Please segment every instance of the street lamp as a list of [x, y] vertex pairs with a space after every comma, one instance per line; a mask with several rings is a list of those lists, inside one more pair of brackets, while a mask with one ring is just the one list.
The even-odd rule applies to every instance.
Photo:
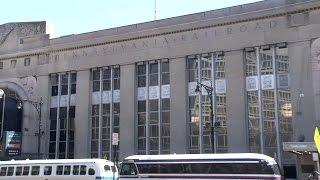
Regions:
[[5, 105], [5, 93], [3, 89], [0, 89], [0, 98], [3, 98], [2, 114], [1, 125], [0, 140], [2, 139], [3, 133], [3, 127], [4, 119]]
[[40, 155], [41, 141], [41, 136], [42, 136], [44, 132], [42, 131], [41, 130], [41, 122], [42, 122], [41, 118], [42, 104], [43, 104], [42, 97], [40, 97], [40, 101], [34, 101], [25, 99], [23, 100], [19, 100], [19, 103], [17, 107], [22, 107], [22, 102], [27, 102], [31, 104], [36, 110], [38, 114], [38, 132], [35, 133], [35, 137], [36, 135], [38, 139], [36, 140], [38, 141], [37, 146], [37, 158], [40, 159]]
[[220, 122], [215, 122], [214, 118], [213, 109], [213, 99], [212, 101], [213, 93], [213, 87], [197, 82], [197, 85], [195, 91], [197, 94], [201, 94], [201, 87], [202, 87], [207, 91], [210, 101], [210, 111], [211, 129], [211, 135], [212, 153], [215, 153], [215, 128], [220, 127]]

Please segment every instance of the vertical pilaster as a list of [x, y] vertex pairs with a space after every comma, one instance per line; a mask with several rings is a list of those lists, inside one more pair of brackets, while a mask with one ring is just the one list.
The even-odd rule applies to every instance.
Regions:
[[293, 124], [294, 134], [295, 138], [294, 141], [302, 140], [302, 137], [305, 137], [304, 141], [309, 142], [313, 141], [314, 124], [315, 116], [315, 111], [318, 110], [310, 107], [314, 107], [314, 103], [315, 95], [313, 91], [313, 86], [312, 71], [309, 70], [312, 69], [310, 61], [310, 44], [309, 40], [304, 42], [300, 42], [288, 45], [289, 58], [290, 68], [290, 82], [293, 111], [294, 120]]
[[[45, 76], [41, 76], [37, 77], [37, 87], [39, 90], [39, 96], [38, 100], [40, 101], [40, 97], [42, 97], [43, 105], [42, 103], [41, 109], [42, 107], [41, 118], [41, 122], [38, 121], [38, 118], [34, 118], [37, 119], [37, 123], [41, 123], [40, 124], [41, 131], [45, 132], [42, 136], [42, 133], [40, 132], [41, 137], [40, 140], [41, 141], [40, 154], [42, 158], [46, 158], [48, 157], [42, 155], [46, 155], [49, 150], [49, 145], [50, 125], [49, 115], [50, 109], [50, 97], [51, 97], [49, 85], [49, 76], [47, 75]], [[37, 114], [33, 117], [38, 117], [38, 114]], [[30, 108], [33, 108], [31, 104]]]
[[226, 67], [225, 66], [226, 72], [226, 83], [227, 91], [226, 95], [227, 109], [227, 123], [228, 141], [227, 139], [228, 145], [228, 152], [248, 152], [248, 130], [247, 123], [245, 117], [245, 86], [243, 56], [243, 51], [234, 51], [225, 53]]
[[75, 158], [86, 158], [90, 157], [89, 145], [90, 143], [90, 127], [91, 127], [89, 119], [90, 101], [90, 70], [86, 70], [84, 71], [79, 71], [77, 72], [76, 95], [76, 101], [75, 128], [75, 133], [74, 142], [75, 150], [74, 148], [75, 154]]
[[186, 58], [180, 58], [178, 59], [169, 60], [170, 68], [170, 153], [186, 153], [187, 147], [187, 107], [187, 102], [186, 97], [187, 99], [188, 93], [186, 87], [187, 83], [186, 76]]
[[121, 76], [120, 83], [120, 113], [120, 139], [119, 143], [120, 147], [119, 156], [119, 161], [130, 155], [135, 154], [135, 141], [136, 137], [135, 130], [137, 125], [135, 122], [135, 102], [136, 96], [135, 89], [135, 64], [131, 64], [129, 65], [125, 65], [121, 66], [120, 73], [121, 73], [120, 78]]

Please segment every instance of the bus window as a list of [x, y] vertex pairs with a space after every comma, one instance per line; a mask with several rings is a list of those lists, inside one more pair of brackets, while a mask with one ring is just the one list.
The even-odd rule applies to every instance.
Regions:
[[6, 176], [7, 167], [1, 167], [0, 174], [0, 176]]
[[22, 166], [20, 166], [16, 167], [15, 177], [16, 176], [21, 176], [22, 174]]
[[56, 175], [62, 175], [63, 173], [63, 166], [59, 165], [58, 167], [57, 165]]
[[31, 175], [39, 175], [40, 166], [32, 166], [31, 173]]
[[105, 171], [108, 172], [106, 171], [111, 171], [111, 169], [109, 165], [105, 165], [104, 168]]
[[14, 167], [8, 167], [7, 176], [13, 176], [14, 171]]
[[79, 165], [74, 165], [73, 168], [73, 175], [79, 175]]
[[64, 175], [70, 175], [71, 167], [70, 165], [65, 165], [64, 168]]
[[23, 176], [28, 176], [29, 174], [29, 168], [30, 170], [29, 166], [24, 166], [23, 169]]
[[121, 166], [120, 175], [137, 175], [137, 171], [134, 164], [132, 163], [123, 163]]
[[86, 166], [85, 165], [81, 165], [80, 168], [80, 175], [86, 175]]
[[95, 175], [95, 170], [91, 168], [89, 168], [88, 173], [90, 175]]
[[44, 175], [51, 175], [52, 171], [52, 166], [45, 166], [44, 169]]

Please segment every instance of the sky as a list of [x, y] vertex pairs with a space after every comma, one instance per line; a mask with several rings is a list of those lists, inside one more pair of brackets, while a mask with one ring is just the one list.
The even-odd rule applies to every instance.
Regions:
[[127, 25], [151, 21], [155, 20], [155, 1], [156, 1], [156, 18], [157, 20], [189, 14], [217, 9], [255, 2], [260, 0], [52, 0], [2, 0], [1, 4], [0, 19], [0, 25], [11, 22], [44, 21], [48, 21], [52, 29], [50, 38], [58, 37], [66, 35], [83, 33]]

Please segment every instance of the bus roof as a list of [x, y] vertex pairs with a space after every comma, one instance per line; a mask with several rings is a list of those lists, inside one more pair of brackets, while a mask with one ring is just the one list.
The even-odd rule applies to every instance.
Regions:
[[194, 160], [196, 159], [200, 160], [221, 159], [240, 159], [238, 160], [244, 159], [248, 160], [249, 159], [256, 160], [260, 160], [262, 159], [267, 161], [271, 163], [275, 163], [275, 160], [267, 155], [254, 153], [223, 153], [219, 154], [178, 154], [158, 155], [133, 155], [126, 158], [124, 159], [127, 160], [131, 160], [146, 161], [151, 160], [149, 161], [158, 160]]
[[0, 165], [11, 165], [28, 164], [62, 164], [71, 163], [69, 164], [78, 163], [110, 163], [112, 162], [104, 159], [54, 159], [36, 160], [30, 160], [26, 159], [28, 160], [16, 160], [4, 161], [0, 161]]

